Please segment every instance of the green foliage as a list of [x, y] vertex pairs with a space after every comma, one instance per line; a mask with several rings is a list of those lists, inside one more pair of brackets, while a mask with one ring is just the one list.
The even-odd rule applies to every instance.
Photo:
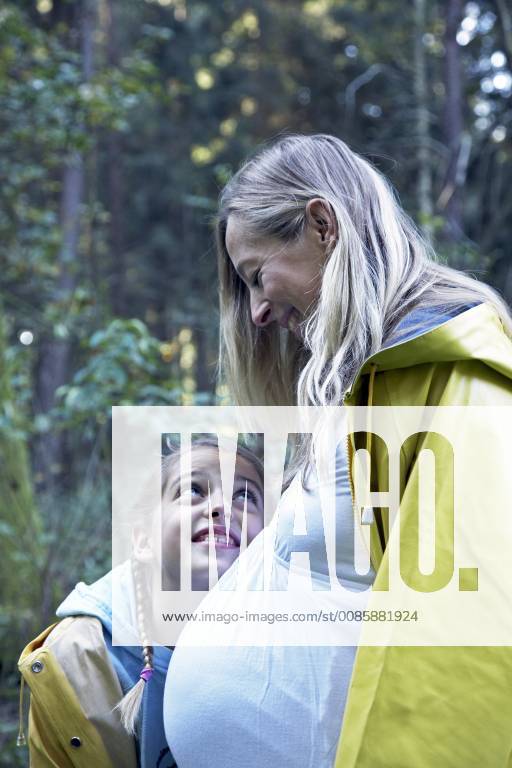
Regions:
[[75, 427], [86, 421], [92, 420], [94, 424], [103, 424], [109, 419], [112, 405], [158, 405], [179, 403], [180, 390], [176, 379], [169, 375], [169, 366], [162, 360], [161, 343], [150, 334], [145, 324], [137, 319], [115, 319], [104, 329], [96, 331], [85, 344], [87, 357], [84, 365], [74, 375], [70, 384], [60, 388], [57, 393], [59, 403], [55, 416], [61, 427]]

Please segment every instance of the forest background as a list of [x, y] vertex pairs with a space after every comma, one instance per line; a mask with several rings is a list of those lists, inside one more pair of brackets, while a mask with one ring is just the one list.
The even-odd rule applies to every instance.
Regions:
[[402, 202], [434, 244], [441, 259], [488, 282], [512, 302], [512, 12], [507, 0], [444, 0], [218, 0], [16, 0], [0, 7], [0, 452], [0, 762], [4, 765], [26, 765], [26, 752], [15, 749], [18, 684], [15, 662], [23, 645], [52, 619], [56, 606], [77, 580], [94, 580], [110, 568], [110, 408], [117, 404], [193, 404], [222, 402], [227, 394], [215, 385], [218, 316], [212, 224], [219, 190], [255, 146], [284, 132], [328, 132], [344, 139], [392, 178]]

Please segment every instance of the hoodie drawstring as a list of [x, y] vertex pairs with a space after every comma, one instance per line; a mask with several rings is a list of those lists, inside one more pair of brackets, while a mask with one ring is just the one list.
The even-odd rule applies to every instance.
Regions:
[[371, 423], [371, 409], [373, 402], [374, 383], [377, 369], [377, 365], [373, 362], [370, 367], [370, 371], [368, 391], [367, 406], [368, 409], [367, 414], [367, 443], [366, 448], [370, 454], [371, 451], [372, 438]]
[[23, 709], [23, 705], [24, 683], [25, 683], [23, 675], [21, 675], [20, 689], [19, 702], [19, 729], [16, 743], [17, 747], [22, 747], [26, 745], [26, 740], [24, 732], [24, 725], [23, 720], [24, 714]]
[[[370, 367], [370, 372], [368, 388], [366, 419], [366, 450], [371, 458], [372, 438], [372, 431], [371, 408], [373, 404], [374, 381], [377, 369], [377, 365], [372, 363]], [[366, 525], [371, 525], [374, 521], [374, 514], [372, 506], [364, 506], [361, 513], [361, 524]]]

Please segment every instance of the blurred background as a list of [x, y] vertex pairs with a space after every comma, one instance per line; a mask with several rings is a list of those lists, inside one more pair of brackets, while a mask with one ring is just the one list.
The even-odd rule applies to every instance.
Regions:
[[226, 394], [215, 386], [218, 317], [212, 223], [219, 191], [246, 155], [260, 143], [287, 131], [332, 133], [344, 139], [391, 178], [403, 203], [438, 249], [440, 258], [491, 283], [512, 301], [512, 10], [508, 0], [469, 2], [458, 0], [225, 0], [15, 0], [0, 7], [0, 659], [0, 763], [24, 766], [27, 752], [15, 749], [18, 684], [15, 662], [23, 645], [52, 620], [56, 606], [77, 580], [92, 581], [110, 568], [110, 411], [112, 404], [190, 404], [222, 402]]

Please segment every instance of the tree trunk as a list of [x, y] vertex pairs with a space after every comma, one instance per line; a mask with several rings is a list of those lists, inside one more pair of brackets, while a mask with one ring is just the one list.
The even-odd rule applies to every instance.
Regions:
[[208, 332], [210, 329], [202, 325], [197, 328], [195, 336], [197, 351], [196, 376], [197, 393], [206, 393], [213, 396], [215, 389], [215, 365], [212, 365], [208, 358], [208, 350], [211, 345], [208, 344]]
[[497, 6], [503, 33], [505, 51], [506, 51], [509, 67], [512, 66], [512, 12], [508, 3], [507, 0], [497, 0]]
[[[63, 170], [60, 215], [62, 242], [58, 257], [59, 275], [55, 288], [54, 300], [61, 309], [64, 318], [73, 296], [78, 277], [78, 254], [81, 211], [84, 199], [84, 162], [81, 153], [73, 151]], [[72, 342], [69, 338], [58, 338], [51, 336], [41, 341], [39, 360], [36, 370], [35, 395], [37, 412], [46, 414], [54, 407], [56, 390], [69, 380]], [[64, 433], [53, 430], [41, 436], [36, 446], [35, 459], [36, 470], [41, 476], [45, 488], [51, 487], [63, 469], [64, 459]], [[80, 33], [83, 78], [85, 82], [91, 78], [93, 64], [94, 0], [84, 0], [76, 6], [78, 28]], [[72, 40], [76, 33], [71, 27], [69, 31]]]
[[[60, 274], [57, 282], [55, 300], [61, 304], [63, 309], [69, 304], [76, 285], [76, 265], [80, 225], [80, 213], [83, 197], [83, 159], [78, 153], [74, 153], [64, 171], [61, 204], [62, 244], [58, 259]], [[51, 337], [41, 343], [39, 364], [37, 372], [36, 393], [37, 405], [39, 413], [48, 413], [53, 407], [57, 388], [67, 382], [69, 375], [71, 351], [70, 340]], [[51, 485], [51, 478], [59, 474], [63, 461], [63, 436], [61, 432], [49, 432], [41, 437], [37, 458], [37, 469], [44, 475], [45, 485]]]
[[416, 105], [418, 148], [417, 202], [420, 220], [425, 234], [430, 240], [432, 233], [433, 204], [432, 199], [432, 175], [430, 155], [430, 137], [428, 99], [427, 68], [425, 50], [423, 39], [426, 27], [426, 0], [415, 0], [415, 35], [414, 58], [415, 63], [414, 76], [414, 87], [416, 99]]
[[[112, 309], [114, 315], [125, 316], [127, 311], [124, 278], [126, 269], [124, 252], [123, 203], [123, 193], [122, 140], [119, 133], [113, 130], [108, 133], [107, 141], [108, 153], [107, 166], [110, 221], [109, 235], [111, 275], [109, 280], [110, 290], [110, 301]], [[118, 0], [106, 0], [105, 9], [106, 30], [107, 60], [110, 67], [119, 67], [118, 14]]]
[[448, 163], [444, 187], [439, 200], [440, 208], [444, 211], [446, 218], [446, 234], [449, 239], [455, 241], [460, 240], [463, 234], [462, 219], [462, 206], [460, 176], [460, 165], [462, 158], [463, 105], [462, 96], [462, 86], [460, 52], [456, 37], [463, 14], [462, 0], [447, 0], [446, 8], [444, 46], [445, 44], [445, 99], [444, 122], [444, 141], [448, 151]]
[[7, 335], [2, 306], [0, 304], [0, 417], [3, 423], [0, 433], [0, 514], [1, 536], [0, 577], [2, 624], [0, 636], [0, 675], [12, 674], [17, 653], [34, 629], [37, 621], [33, 608], [40, 598], [37, 571], [40, 559], [41, 539], [41, 526], [38, 510], [34, 500], [27, 448], [23, 437], [16, 433], [16, 411], [10, 376], [10, 367], [6, 357]]

